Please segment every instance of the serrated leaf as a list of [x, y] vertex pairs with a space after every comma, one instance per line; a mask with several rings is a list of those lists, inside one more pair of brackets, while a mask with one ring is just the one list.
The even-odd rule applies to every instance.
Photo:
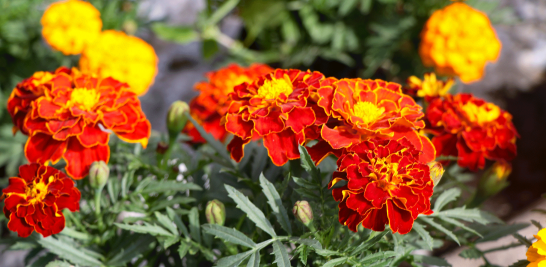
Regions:
[[292, 233], [291, 225], [285, 207], [283, 206], [281, 198], [274, 185], [268, 181], [262, 173], [260, 176], [260, 184], [271, 208], [277, 219], [282, 228], [286, 231], [291, 235]]
[[178, 251], [180, 259], [184, 258], [188, 251], [189, 251], [190, 247], [191, 246], [184, 241], [182, 241], [179, 246]]
[[463, 206], [458, 208], [436, 212], [431, 215], [426, 216], [429, 217], [449, 217], [470, 222], [477, 222], [481, 224], [485, 224], [489, 223], [496, 222], [496, 219], [488, 214], [478, 209], [467, 209]]
[[308, 152], [306, 148], [302, 146], [298, 147], [300, 153], [301, 163], [301, 165], [304, 169], [306, 171], [310, 174], [313, 180], [319, 184], [321, 183], [322, 179], [321, 174], [320, 176], [320, 171], [315, 165]]
[[424, 217], [418, 217], [422, 220], [433, 227], [440, 231], [444, 233], [452, 239], [459, 245], [460, 245], [460, 243], [458, 239], [453, 233], [453, 232], [447, 229], [441, 225], [435, 222], [430, 218], [426, 217], [422, 216]]
[[428, 249], [432, 251], [433, 249], [433, 245], [434, 241], [433, 239], [428, 232], [429, 231], [426, 231], [422, 225], [417, 222], [414, 222], [413, 227], [412, 229], [419, 234], [420, 237], [424, 240], [427, 245]]
[[59, 261], [57, 260], [52, 262], [52, 260], [56, 260], [54, 259], [58, 256], [52, 253], [48, 253], [41, 257], [40, 257], [36, 260], [30, 264], [24, 265], [27, 267], [45, 267], [43, 266], [50, 267], [59, 267], [57, 266], [66, 267], [72, 267], [73, 265], [64, 261]]
[[43, 247], [47, 248], [50, 252], [55, 254], [62, 258], [67, 260], [75, 264], [86, 266], [101, 266], [102, 264], [99, 260], [91, 256], [75, 247], [71, 244], [67, 244], [61, 241], [50, 236], [46, 238], [38, 237], [37, 242], [41, 244]]
[[216, 266], [223, 267], [235, 267], [240, 265], [243, 261], [254, 253], [254, 250], [250, 250], [248, 251], [231, 256], [222, 258], [217, 261]]
[[209, 145], [219, 154], [226, 164], [233, 167], [233, 165], [231, 161], [231, 158], [227, 151], [226, 147], [220, 142], [214, 138], [211, 134], [204, 130], [202, 126], [188, 113], [190, 112], [185, 112], [186, 116], [188, 116], [188, 118], [192, 123], [201, 136], [206, 140], [208, 145]]
[[155, 212], [155, 215], [157, 219], [161, 226], [165, 227], [168, 230], [174, 235], [179, 235], [179, 233], [174, 223], [166, 216], [158, 212]]
[[444, 191], [437, 199], [435, 203], [433, 208], [434, 212], [438, 212], [447, 204], [455, 200], [460, 196], [461, 192], [462, 191], [458, 188], [451, 188], [451, 189]]
[[371, 247], [372, 246], [381, 239], [388, 233], [391, 231], [386, 230], [382, 232], [373, 232], [366, 241], [361, 244], [352, 251], [351, 255], [354, 255], [359, 253]]
[[448, 223], [458, 227], [462, 229], [472, 233], [480, 237], [482, 237], [482, 235], [473, 229], [456, 220], [452, 219], [448, 217], [440, 217], [440, 219]]
[[274, 241], [273, 244], [273, 254], [275, 255], [275, 259], [274, 263], [276, 263], [278, 267], [289, 267], [290, 265], [290, 260], [287, 252], [286, 249], [283, 244], [279, 241]]
[[231, 243], [240, 245], [251, 248], [256, 248], [256, 243], [255, 243], [243, 233], [235, 229], [222, 226], [214, 224], [206, 224], [202, 226], [204, 231], [209, 234], [213, 235], [226, 241]]
[[295, 242], [300, 244], [304, 244], [317, 250], [321, 250], [322, 249], [322, 245], [321, 244], [318, 240], [312, 239], [306, 239], [294, 237], [293, 237], [289, 239], [291, 240], [289, 241]]
[[133, 225], [117, 223], [113, 223], [118, 227], [123, 229], [140, 233], [149, 234], [155, 236], [172, 236], [174, 235], [163, 228], [154, 224], [149, 224], [145, 223], [145, 225]]
[[171, 191], [175, 191], [198, 190], [202, 190], [201, 187], [193, 183], [184, 183], [171, 180], [162, 180], [160, 181], [153, 181], [149, 183], [146, 187], [142, 189], [139, 193], [143, 194], [156, 193], [161, 193]]
[[169, 208], [167, 208], [167, 213], [170, 219], [173, 220], [177, 227], [183, 234], [186, 238], [189, 238], [189, 233], [187, 228], [182, 221], [179, 215], [177, 215], [173, 209]]
[[431, 256], [421, 255], [413, 255], [414, 262], [415, 261], [421, 263], [422, 263], [433, 266], [453, 266], [450, 264], [445, 260], [441, 258]]
[[530, 247], [532, 244], [532, 242], [526, 238], [521, 235], [517, 233], [514, 233], [513, 236], [515, 238], [521, 243], [527, 247]]
[[384, 252], [385, 251], [381, 251], [369, 255], [361, 259], [360, 262], [362, 264], [373, 262], [378, 260], [382, 260], [388, 258], [393, 257], [397, 255], [397, 253], [392, 251], [388, 251]]
[[255, 251], [251, 256], [247, 264], [247, 267], [259, 267], [260, 265], [260, 256], [259, 251]]
[[[45, 267], [72, 267], [72, 265], [68, 263], [63, 261], [56, 260], [48, 263]], [[28, 267], [34, 267], [30, 265], [29, 265]], [[36, 266], [38, 266], [37, 264]]]
[[257, 208], [247, 197], [237, 190], [229, 185], [225, 184], [225, 187], [227, 191], [229, 196], [234, 200], [238, 208], [245, 212], [248, 218], [254, 222], [256, 226], [260, 228], [273, 237], [276, 237], [276, 234], [272, 226], [269, 221], [265, 217], [262, 211]]
[[334, 251], [326, 249], [318, 249], [314, 251], [316, 252], [316, 253], [322, 256], [326, 257], [335, 255], [339, 255], [341, 253], [337, 251]]
[[304, 188], [310, 189], [313, 190], [317, 190], [321, 188], [315, 184], [310, 182], [305, 179], [296, 177], [292, 176], [294, 177], [292, 177], [295, 183]]
[[197, 201], [195, 200], [197, 199], [190, 197], [185, 197], [177, 196], [170, 200], [161, 201], [156, 205], [151, 206], [149, 210], [151, 212], [153, 212], [161, 210], [165, 208], [170, 207], [176, 204], [186, 204]]
[[114, 256], [108, 260], [107, 265], [110, 266], [125, 266], [125, 264], [146, 251], [146, 250], [150, 249], [150, 244], [154, 241], [154, 237], [147, 235], [132, 235], [133, 237], [129, 240], [125, 240], [128, 242], [122, 242], [123, 246], [115, 249], [112, 253], [109, 253]]
[[482, 257], [483, 255], [483, 253], [479, 250], [475, 248], [471, 247], [469, 247], [461, 252], [459, 255], [461, 257], [467, 259], [477, 259]]
[[198, 243], [201, 243], [200, 226], [198, 209], [195, 207], [193, 207], [188, 215], [189, 217], [189, 221], [190, 225], [189, 225], [191, 237]]
[[510, 267], [525, 267], [529, 265], [531, 263], [527, 260], [520, 260], [515, 263], [509, 266]]
[[490, 241], [496, 240], [502, 237], [516, 233], [520, 230], [526, 228], [530, 225], [529, 224], [519, 223], [521, 224], [505, 225], [497, 225], [492, 229], [493, 226], [488, 226], [490, 231], [486, 234], [482, 238], [477, 240], [476, 243], [480, 243]]
[[347, 261], [348, 257], [343, 257], [339, 258], [333, 259], [327, 262], [322, 266], [324, 267], [334, 267], [343, 264]]

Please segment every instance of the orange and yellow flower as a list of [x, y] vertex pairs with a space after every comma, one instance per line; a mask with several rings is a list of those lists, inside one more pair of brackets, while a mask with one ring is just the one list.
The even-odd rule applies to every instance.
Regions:
[[323, 123], [320, 115], [315, 112], [322, 112], [308, 101], [312, 88], [318, 88], [324, 77], [321, 73], [305, 71], [276, 69], [275, 71], [261, 77], [250, 84], [244, 83], [235, 87], [234, 92], [230, 94], [231, 102], [225, 121], [226, 130], [235, 135], [228, 147], [232, 158], [239, 162], [243, 156], [243, 147], [254, 137], [263, 137], [265, 146], [268, 150], [269, 155], [275, 165], [281, 166], [289, 160], [299, 158], [298, 145], [306, 143], [306, 129], [318, 123]]
[[45, 237], [61, 232], [65, 226], [65, 220], [62, 210], [66, 208], [73, 212], [79, 211], [79, 203], [81, 196], [80, 192], [75, 186], [73, 181], [63, 173], [52, 167], [33, 163], [24, 165], [19, 168], [19, 176], [9, 178], [9, 184], [6, 188], [2, 190], [5, 205], [3, 210], [5, 215], [9, 220], [7, 227], [12, 231], [17, 232], [19, 237], [28, 237], [34, 230]]
[[100, 12], [91, 4], [85, 1], [75, 0], [67, 0], [54, 3], [49, 6], [44, 13], [41, 19], [41, 23], [43, 27], [42, 34], [47, 43], [51, 45], [56, 50], [60, 51], [66, 55], [72, 55], [79, 54], [90, 44], [94, 42], [100, 34], [102, 27], [102, 21], [100, 17]]
[[24, 120], [30, 108], [31, 103], [38, 98], [44, 95], [46, 91], [51, 88], [51, 81], [55, 76], [64, 75], [70, 76], [73, 70], [64, 67], [60, 67], [54, 72], [40, 71], [35, 73], [30, 77], [17, 84], [13, 90], [8, 100], [7, 105], [8, 112], [10, 113], [14, 125], [13, 130], [14, 135], [20, 129], [24, 134], [28, 134], [23, 126]]
[[534, 237], [538, 240], [532, 244], [528, 249], [527, 254], [526, 252], [527, 259], [530, 263], [526, 267], [541, 267], [546, 266], [546, 243], [541, 239], [546, 239], [546, 228], [540, 230]]
[[73, 72], [71, 76], [61, 72], [52, 78], [45, 94], [32, 102], [31, 107], [24, 121], [23, 129], [28, 132], [29, 138], [25, 147], [25, 155], [30, 162], [46, 164], [50, 161], [56, 164], [62, 157], [66, 162], [66, 173], [75, 179], [81, 179], [87, 175], [91, 162], [100, 161], [108, 162], [110, 153], [108, 145], [109, 135], [112, 131], [121, 139], [128, 142], [139, 143], [146, 147], [151, 131], [151, 125], [142, 111], [136, 94], [131, 91], [127, 85], [111, 78], [101, 79], [86, 75]]
[[[195, 89], [201, 93], [190, 102], [190, 113], [203, 127], [208, 132], [215, 138], [223, 142], [228, 134], [224, 125], [220, 122], [229, 109], [228, 96], [233, 91], [234, 87], [243, 83], [250, 83], [261, 76], [269, 73], [274, 70], [265, 64], [254, 64], [247, 68], [234, 64], [228, 66], [217, 71], [206, 73], [208, 81], [199, 82], [195, 85]], [[193, 138], [192, 142], [199, 143], [206, 142], [190, 122], [183, 131]]]
[[496, 61], [500, 53], [501, 45], [489, 20], [487, 15], [463, 3], [458, 2], [450, 5], [440, 10], [435, 11], [426, 23], [424, 28], [421, 33], [421, 43], [419, 49], [419, 53], [425, 66], [433, 66], [438, 74], [453, 76], [458, 76], [464, 82], [473, 82], [479, 80], [483, 76], [485, 65], [490, 61]]
[[346, 181], [346, 185], [333, 189], [333, 198], [339, 202], [339, 222], [347, 226], [352, 231], [356, 232], [359, 224], [366, 228], [376, 231], [383, 231], [386, 223], [394, 233], [406, 234], [412, 229], [414, 221], [419, 214], [432, 215], [430, 208], [430, 198], [433, 193], [434, 184], [431, 178], [429, 167], [426, 163], [418, 160], [424, 152], [417, 150], [408, 139], [404, 138], [398, 140], [385, 140], [373, 139], [358, 143], [346, 149], [338, 160], [338, 167], [328, 187], [332, 187], [340, 181]]
[[408, 77], [407, 83], [408, 87], [407, 90], [409, 94], [428, 99], [429, 100], [432, 98], [438, 97], [442, 97], [446, 95], [454, 84], [454, 79], [449, 78], [445, 81], [438, 79], [437, 78], [435, 73], [426, 73], [424, 76], [423, 80], [422, 80], [415, 76]]
[[443, 99], [438, 98], [432, 101], [427, 109], [426, 116], [431, 125], [426, 129], [435, 135], [432, 141], [439, 155], [458, 157], [458, 164], [462, 167], [467, 167], [472, 170], [481, 169], [485, 166], [485, 159], [495, 160], [510, 161], [516, 156], [516, 140], [519, 136], [512, 122], [512, 116], [507, 112], [501, 109], [493, 103], [489, 103], [470, 94], [459, 94], [455, 95], [448, 95]]
[[409, 96], [402, 93], [401, 85], [380, 80], [343, 79], [333, 82], [331, 86], [324, 86], [318, 89], [319, 98], [318, 103], [331, 118], [326, 124], [322, 125], [319, 141], [316, 145], [308, 149], [311, 156], [317, 164], [329, 154], [341, 149], [347, 148], [353, 145], [372, 138], [391, 139], [397, 140], [405, 136], [418, 149], [425, 152], [419, 156], [428, 162], [435, 158], [435, 151], [429, 139], [417, 131], [425, 127], [425, 122], [421, 120], [424, 116], [419, 105]]
[[157, 73], [157, 67], [158, 59], [153, 47], [141, 39], [115, 30], [108, 30], [101, 33], [97, 40], [83, 51], [79, 62], [79, 66], [82, 72], [86, 73], [95, 74], [102, 78], [111, 77], [122, 82], [128, 83], [132, 91], [138, 95], [143, 95], [152, 84]]

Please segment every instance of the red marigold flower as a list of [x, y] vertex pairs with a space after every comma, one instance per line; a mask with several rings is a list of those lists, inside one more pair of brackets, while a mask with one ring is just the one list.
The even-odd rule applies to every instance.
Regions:
[[323, 125], [321, 129], [321, 137], [319, 143], [309, 149], [310, 155], [317, 164], [330, 153], [335, 153], [335, 150], [343, 149], [371, 138], [392, 139], [397, 140], [404, 136], [418, 149], [425, 152], [420, 156], [425, 163], [435, 158], [435, 152], [431, 142], [424, 136], [418, 133], [418, 129], [424, 128], [422, 108], [409, 96], [402, 93], [400, 84], [377, 80], [343, 79], [333, 82], [332, 86], [324, 86], [319, 89], [317, 94], [319, 95], [318, 106], [322, 107], [327, 114], [334, 119]]
[[30, 77], [17, 84], [13, 90], [8, 100], [7, 105], [8, 112], [10, 113], [14, 125], [13, 130], [14, 135], [20, 129], [25, 135], [27, 133], [23, 126], [24, 120], [30, 108], [30, 103], [38, 98], [38, 97], [43, 96], [45, 91], [50, 89], [51, 85], [51, 80], [58, 75], [71, 75], [72, 70], [65, 67], [60, 67], [54, 72], [40, 71], [35, 73]]
[[73, 212], [79, 211], [79, 203], [81, 196], [80, 192], [75, 186], [73, 181], [62, 172], [57, 170], [53, 167], [45, 166], [35, 163], [20, 166], [19, 171], [19, 176], [9, 178], [9, 186], [2, 190], [5, 205], [3, 210], [5, 215], [9, 220], [7, 227], [12, 231], [17, 232], [19, 237], [27, 237], [35, 230], [45, 237], [61, 232], [65, 226], [65, 220], [62, 210], [66, 208]]
[[[250, 83], [261, 76], [269, 73], [274, 70], [265, 64], [254, 64], [247, 68], [234, 64], [228, 66], [217, 71], [206, 73], [208, 81], [197, 83], [194, 88], [201, 93], [190, 102], [190, 113], [203, 127], [207, 131], [215, 138], [223, 142], [228, 134], [224, 126], [221, 122], [229, 108], [229, 94], [233, 92], [234, 87], [243, 83]], [[193, 138], [192, 142], [197, 143], [203, 143], [205, 141], [193, 125], [189, 122], [183, 131]]]
[[278, 69], [273, 72], [261, 77], [250, 84], [245, 83], [235, 87], [234, 92], [230, 94], [231, 102], [226, 118], [225, 126], [227, 131], [236, 135], [228, 146], [232, 158], [239, 162], [243, 156], [243, 148], [254, 136], [264, 137], [264, 146], [268, 149], [268, 153], [274, 164], [281, 166], [289, 160], [299, 158], [298, 144], [303, 144], [306, 140], [306, 128], [323, 122], [322, 115], [315, 112], [322, 112], [308, 100], [312, 90], [318, 89], [325, 76], [318, 72]]
[[50, 88], [45, 95], [32, 102], [31, 109], [25, 119], [24, 126], [30, 137], [25, 145], [25, 155], [29, 161], [45, 164], [49, 161], [56, 163], [62, 158], [67, 162], [66, 173], [75, 179], [81, 179], [87, 175], [91, 162], [100, 161], [108, 162], [110, 153], [108, 143], [110, 131], [114, 133], [121, 139], [128, 142], [139, 143], [146, 147], [151, 131], [151, 125], [142, 111], [136, 94], [131, 91], [127, 84], [119, 82], [111, 78], [99, 79], [83, 74], [74, 73], [70, 76], [66, 75], [56, 75], [51, 81]]
[[439, 155], [452, 156], [458, 157], [458, 164], [462, 167], [467, 167], [472, 170], [483, 169], [485, 165], [485, 159], [511, 161], [517, 155], [515, 141], [519, 136], [513, 124], [511, 115], [494, 104], [475, 97], [471, 94], [459, 94], [455, 95], [448, 95], [443, 99], [438, 98], [431, 102], [427, 109], [426, 117], [430, 124], [428, 130], [436, 135], [432, 140]]
[[417, 159], [423, 154], [408, 139], [404, 138], [398, 140], [385, 140], [373, 139], [358, 143], [345, 150], [343, 154], [338, 160], [338, 167], [329, 186], [330, 187], [343, 180], [348, 183], [344, 186], [333, 189], [333, 198], [339, 202], [339, 222], [347, 226], [352, 231], [356, 232], [358, 225], [362, 223], [363, 227], [377, 231], [383, 231], [387, 223], [394, 233], [406, 234], [412, 229], [413, 223], [419, 214], [432, 215], [430, 208], [430, 198], [433, 193], [434, 184], [430, 176], [429, 166]]

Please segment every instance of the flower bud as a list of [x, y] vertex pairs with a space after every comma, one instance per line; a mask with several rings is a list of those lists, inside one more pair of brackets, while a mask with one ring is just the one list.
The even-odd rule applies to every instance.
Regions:
[[492, 169], [496, 176], [498, 181], [501, 181], [506, 180], [506, 179], [510, 174], [512, 170], [512, 168], [511, 164], [504, 161], [498, 161], [493, 164]]
[[223, 226], [225, 221], [226, 216], [225, 211], [225, 207], [223, 203], [220, 201], [215, 199], [213, 200], [208, 202], [205, 210], [206, 216], [206, 218], [209, 224], [215, 224]]
[[94, 188], [97, 189], [102, 189], [106, 183], [109, 177], [109, 170], [110, 172], [108, 165], [103, 161], [97, 161], [92, 163], [89, 172], [90, 185]]
[[188, 118], [185, 112], [189, 111], [189, 107], [187, 103], [182, 101], [175, 101], [170, 107], [168, 112], [167, 119], [167, 126], [169, 133], [170, 138], [175, 138], [182, 130], [185, 126], [188, 120]]
[[428, 163], [428, 165], [430, 169], [430, 176], [434, 183], [434, 186], [436, 186], [440, 181], [445, 171], [441, 163], [440, 163], [436, 161], [431, 161], [433, 162]]
[[297, 201], [294, 206], [293, 209], [293, 213], [297, 219], [301, 221], [304, 225], [308, 226], [312, 223], [313, 219], [313, 214], [312, 209], [307, 201], [303, 200], [304, 201]]

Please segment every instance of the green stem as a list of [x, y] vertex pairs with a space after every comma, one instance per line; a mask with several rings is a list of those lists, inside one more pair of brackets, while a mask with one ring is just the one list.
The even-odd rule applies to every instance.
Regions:
[[177, 136], [171, 137], [173, 136], [169, 136], [168, 148], [167, 149], [163, 155], [161, 163], [161, 169], [166, 170], [166, 169], [168, 166], [168, 160], [169, 160], [172, 153], [174, 147], [176, 143]]
[[102, 189], [104, 188], [97, 188], [99, 189], [95, 189], [95, 194], [94, 198], [95, 206], [95, 213], [98, 223], [99, 230], [103, 231], [103, 221], [101, 213], [101, 203]]

